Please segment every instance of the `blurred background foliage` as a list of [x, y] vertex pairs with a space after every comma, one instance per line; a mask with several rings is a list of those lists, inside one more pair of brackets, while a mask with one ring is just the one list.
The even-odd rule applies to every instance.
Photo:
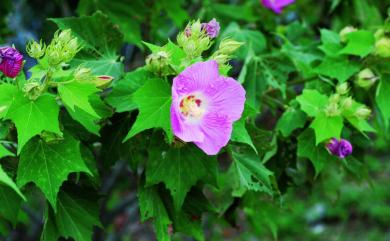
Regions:
[[[215, 18], [221, 23], [222, 36], [233, 35], [236, 40], [245, 41], [245, 45], [241, 48], [233, 65], [232, 75], [239, 79], [250, 78], [265, 79], [264, 68], [271, 69], [281, 78], [299, 82], [293, 62], [298, 66], [301, 75], [310, 77], [310, 67], [306, 64], [318, 58], [317, 46], [320, 40], [320, 29], [327, 28], [337, 32], [347, 25], [373, 30], [382, 25], [390, 5], [389, 0], [298, 0], [278, 15], [263, 7], [258, 0], [233, 0], [227, 1], [195, 0], [55, 0], [2, 0], [0, 6], [0, 44], [13, 44], [22, 51], [28, 40], [42, 38], [47, 41], [58, 27], [46, 19], [90, 15], [99, 10], [111, 20], [123, 35], [124, 42], [119, 53], [127, 71], [143, 65], [145, 57], [148, 53], [142, 45], [142, 41], [163, 45], [167, 38], [174, 39], [179, 30], [183, 29], [189, 20], [198, 18], [205, 21]], [[235, 240], [239, 241], [272, 240], [359, 240], [390, 241], [390, 157], [389, 148], [390, 132], [388, 128], [367, 140], [356, 136], [356, 150], [367, 166], [350, 167], [351, 173], [342, 172], [338, 164], [328, 163], [319, 177], [315, 178], [313, 168], [308, 160], [290, 157], [296, 152], [296, 140], [273, 136], [274, 129], [282, 111], [274, 100], [260, 98], [267, 88], [260, 83], [251, 104], [262, 109], [262, 114], [256, 122], [263, 131], [260, 135], [271, 135], [272, 141], [261, 147], [265, 152], [279, 150], [277, 155], [266, 163], [275, 173], [281, 193], [277, 201], [248, 194], [243, 199], [219, 196], [212, 189], [208, 190], [214, 208], [224, 215], [224, 219], [211, 215], [203, 218], [207, 240]], [[133, 173], [127, 166], [142, 159], [142, 151], [133, 146], [140, 146], [139, 139], [120, 145], [121, 128], [126, 131], [130, 124], [126, 113], [113, 115], [112, 121], [116, 134], [109, 125], [101, 131], [103, 137], [101, 163], [110, 166], [109, 160], [120, 159], [103, 175], [101, 191], [108, 196], [102, 206], [101, 220], [103, 224], [110, 227], [109, 232], [105, 233], [97, 229], [94, 235], [94, 240], [155, 240], [149, 224], [140, 224]], [[25, 225], [19, 226], [1, 240], [38, 240], [43, 222], [34, 210], [26, 210]], [[281, 91], [275, 95], [292, 95], [279, 85]], [[113, 70], [112, 75], [122, 76], [123, 72], [119, 68]], [[174, 240], [193, 240], [176, 234]], [[27, 59], [26, 70], [35, 63]], [[228, 181], [229, 176], [221, 176], [222, 181]], [[283, 43], [282, 38], [286, 38], [290, 44]], [[111, 149], [113, 143], [117, 144], [115, 149]], [[252, 56], [261, 56], [254, 60]], [[100, 33], [96, 32], [97, 40]], [[114, 52], [113, 60], [117, 59]]]

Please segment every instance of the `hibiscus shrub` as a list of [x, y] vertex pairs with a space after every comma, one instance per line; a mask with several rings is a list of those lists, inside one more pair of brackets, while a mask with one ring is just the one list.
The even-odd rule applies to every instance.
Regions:
[[[80, 1], [77, 8], [79, 17], [49, 18], [58, 29], [49, 41], [29, 41], [25, 51], [12, 45], [0, 47], [0, 139], [0, 234], [14, 240], [37, 240], [52, 241], [65, 238], [78, 241], [95, 240], [122, 240], [128, 224], [132, 222], [141, 227], [152, 224], [155, 236], [143, 238], [136, 236], [135, 240], [182, 240], [183, 235], [199, 240], [220, 240], [229, 238], [229, 234], [218, 236], [220, 226], [241, 227], [252, 232], [254, 237], [268, 231], [275, 240], [288, 222], [302, 225], [296, 210], [306, 211], [304, 206], [293, 200], [290, 205], [295, 205], [288, 221], [284, 220], [293, 188], [314, 188], [317, 182], [327, 186], [331, 180], [334, 194], [346, 179], [365, 182], [372, 176], [370, 166], [380, 163], [380, 155], [387, 152], [390, 142], [390, 108], [388, 103], [390, 92], [390, 19], [378, 2], [371, 8], [368, 1], [353, 1], [358, 20], [340, 14], [350, 1], [324, 1], [321, 6], [335, 21], [307, 20], [310, 25], [304, 24], [307, 9], [292, 0], [277, 0], [247, 1], [238, 5], [201, 1], [202, 8], [193, 16], [208, 20], [189, 20], [187, 11], [180, 7], [184, 1], [156, 1], [147, 11], [148, 5], [142, 1], [127, 2], [98, 0], [94, 2]], [[38, 219], [37, 234], [30, 236], [22, 233]], [[150, 33], [141, 32], [140, 24], [150, 27]], [[32, 67], [22, 71], [25, 61], [34, 63]], [[380, 225], [385, 225], [389, 218], [380, 216]], [[236, 240], [255, 240], [243, 234]], [[169, 36], [165, 20], [169, 20], [172, 31]], [[301, 240], [311, 240], [309, 235], [301, 234]], [[362, 17], [365, 10], [370, 11], [371, 17]], [[198, 8], [199, 0], [190, 6]]]

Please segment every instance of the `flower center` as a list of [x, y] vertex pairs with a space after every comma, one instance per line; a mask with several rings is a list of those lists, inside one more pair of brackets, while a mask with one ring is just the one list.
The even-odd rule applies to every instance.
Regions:
[[200, 119], [203, 115], [205, 112], [205, 105], [204, 101], [201, 97], [200, 95], [194, 94], [189, 94], [191, 95], [184, 96], [181, 100], [179, 106], [180, 111], [183, 116], [189, 118]]

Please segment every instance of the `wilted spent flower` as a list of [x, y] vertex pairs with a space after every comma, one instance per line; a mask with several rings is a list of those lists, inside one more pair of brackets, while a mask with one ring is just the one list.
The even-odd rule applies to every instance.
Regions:
[[344, 27], [339, 33], [341, 43], [342, 42], [346, 42], [347, 40], [346, 36], [350, 33], [357, 31], [357, 29], [352, 26], [348, 26]]
[[360, 106], [355, 112], [355, 116], [360, 119], [366, 119], [371, 115], [371, 111], [368, 107], [364, 106]]
[[23, 55], [16, 50], [15, 48], [11, 47], [0, 47], [0, 71], [4, 73], [7, 77], [14, 78], [19, 74], [22, 68], [23, 64]]
[[30, 56], [36, 59], [38, 59], [42, 57], [45, 53], [46, 47], [42, 40], [39, 43], [33, 40], [29, 42], [26, 47], [26, 50], [29, 55]]
[[343, 95], [348, 94], [349, 90], [349, 86], [347, 82], [343, 82], [345, 83], [338, 84], [336, 88], [336, 92], [340, 95]]
[[332, 138], [328, 143], [326, 146], [327, 149], [331, 154], [340, 158], [344, 158], [352, 154], [353, 149], [352, 145], [349, 141], [344, 139], [340, 139], [340, 141], [335, 138]]
[[369, 89], [376, 81], [378, 78], [372, 71], [371, 69], [367, 68], [366, 68], [359, 72], [355, 81], [356, 85], [365, 89]]

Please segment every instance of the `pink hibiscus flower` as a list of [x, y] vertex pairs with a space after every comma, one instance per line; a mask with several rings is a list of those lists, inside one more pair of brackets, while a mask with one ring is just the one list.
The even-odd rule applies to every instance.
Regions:
[[18, 52], [15, 48], [9, 47], [1, 47], [0, 50], [0, 71], [4, 73], [7, 76], [13, 78], [17, 76], [21, 70], [22, 69], [23, 61], [23, 55]]
[[215, 155], [227, 144], [231, 136], [233, 122], [237, 120], [241, 117], [244, 108], [245, 98], [245, 90], [237, 81], [229, 77], [220, 76], [217, 61], [208, 61], [206, 62], [198, 62], [188, 67], [173, 80], [172, 93], [171, 118], [172, 128], [175, 136], [186, 142], [192, 142], [209, 155]]
[[261, 0], [261, 2], [263, 5], [265, 7], [272, 10], [273, 11], [278, 14], [279, 14], [282, 12], [283, 8], [290, 4], [294, 3], [295, 0]]

